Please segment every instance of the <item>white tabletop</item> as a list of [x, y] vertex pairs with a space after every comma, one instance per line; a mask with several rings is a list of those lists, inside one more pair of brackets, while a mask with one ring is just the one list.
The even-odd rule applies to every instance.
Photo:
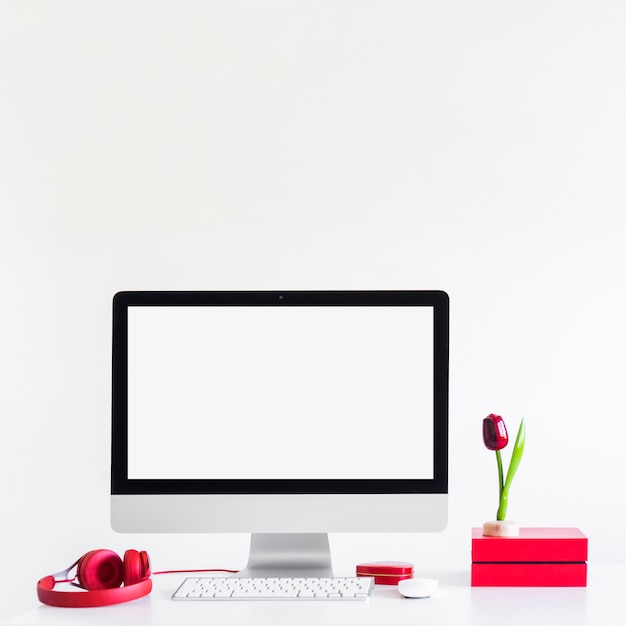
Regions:
[[402, 598], [393, 586], [376, 586], [370, 598], [364, 601], [282, 601], [174, 602], [170, 596], [185, 576], [180, 574], [154, 576], [154, 589], [150, 596], [125, 604], [93, 609], [63, 609], [39, 605], [31, 610], [8, 621], [6, 625], [21, 626], [125, 625], [184, 626], [213, 624], [243, 626], [247, 624], [279, 626], [300, 626], [325, 624], [359, 626], [394, 624], [509, 626], [559, 626], [601, 626], [624, 625], [626, 618], [626, 565], [589, 565], [588, 586], [583, 588], [491, 588], [470, 586], [469, 570], [435, 572], [440, 582], [437, 593], [429, 599], [413, 600]]

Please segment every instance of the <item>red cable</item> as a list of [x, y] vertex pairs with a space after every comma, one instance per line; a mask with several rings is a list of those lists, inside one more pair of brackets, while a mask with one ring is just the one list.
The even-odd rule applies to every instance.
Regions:
[[241, 570], [221, 569], [195, 569], [173, 570], [167, 570], [155, 572], [152, 572], [152, 575], [168, 574], [181, 573], [191, 573], [214, 572], [237, 573]]
[[[155, 572], [152, 572], [151, 575], [169, 574], [186, 573], [201, 573], [218, 572], [233, 573], [237, 573], [241, 570], [221, 569], [196, 569], [174, 570], [167, 570]], [[70, 579], [58, 580], [54, 580], [54, 584], [67, 583], [72, 583], [77, 579], [74, 577]]]

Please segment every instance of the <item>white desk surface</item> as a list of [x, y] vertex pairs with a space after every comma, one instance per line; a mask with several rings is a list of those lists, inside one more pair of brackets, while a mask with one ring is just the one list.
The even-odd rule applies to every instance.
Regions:
[[[395, 587], [376, 586], [370, 598], [364, 601], [284, 601], [174, 602], [169, 597], [186, 575], [175, 574], [154, 576], [154, 588], [149, 596], [130, 603], [94, 609], [63, 609], [39, 605], [5, 623], [12, 626], [134, 625], [175, 626], [195, 625], [244, 626], [248, 624], [277, 626], [336, 625], [362, 626], [391, 624], [508, 626], [544, 626], [609, 626], [626, 624], [626, 565], [589, 565], [588, 586], [583, 588], [472, 588], [469, 583], [469, 570], [432, 572], [440, 581], [438, 592], [429, 599], [411, 600], [400, 597]], [[37, 602], [33, 582], [33, 605]]]

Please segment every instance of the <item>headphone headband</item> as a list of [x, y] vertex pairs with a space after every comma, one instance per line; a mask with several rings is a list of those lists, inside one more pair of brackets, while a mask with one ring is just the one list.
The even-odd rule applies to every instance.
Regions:
[[41, 603], [53, 606], [73, 608], [82, 608], [95, 607], [121, 603], [139, 598], [149, 594], [152, 588], [152, 580], [148, 578], [138, 583], [113, 589], [94, 590], [86, 592], [54, 591], [55, 581], [53, 576], [46, 576], [37, 582], [37, 594]]

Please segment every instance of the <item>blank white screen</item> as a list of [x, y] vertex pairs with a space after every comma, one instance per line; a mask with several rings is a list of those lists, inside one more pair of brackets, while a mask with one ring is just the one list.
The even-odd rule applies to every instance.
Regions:
[[433, 312], [431, 307], [324, 307], [131, 306], [128, 310], [128, 479], [428, 479], [433, 477]]

